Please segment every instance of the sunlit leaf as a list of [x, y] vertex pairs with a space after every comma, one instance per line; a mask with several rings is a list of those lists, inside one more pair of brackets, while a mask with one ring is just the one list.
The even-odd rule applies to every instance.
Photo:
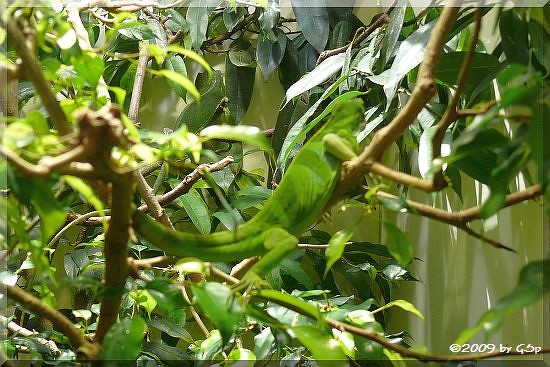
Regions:
[[327, 261], [324, 273], [325, 278], [332, 265], [341, 257], [343, 253], [347, 243], [351, 238], [353, 234], [353, 230], [346, 228], [335, 233], [331, 238], [328, 244], [329, 246], [325, 251], [325, 257]]
[[314, 326], [308, 326], [304, 325], [290, 328], [300, 342], [309, 349], [313, 356], [320, 366], [348, 366], [348, 358], [344, 352], [339, 342], [333, 338], [331, 334]]
[[397, 227], [393, 224], [388, 222], [384, 222], [384, 228], [388, 236], [388, 241], [387, 246], [390, 253], [399, 263], [403, 267], [407, 265], [412, 261], [413, 257], [413, 249], [412, 245], [409, 240], [403, 232]]
[[236, 329], [242, 317], [242, 310], [237, 298], [233, 297], [231, 289], [226, 286], [219, 283], [209, 282], [200, 285], [192, 285], [192, 289], [198, 304], [217, 329], [219, 329], [225, 343]]

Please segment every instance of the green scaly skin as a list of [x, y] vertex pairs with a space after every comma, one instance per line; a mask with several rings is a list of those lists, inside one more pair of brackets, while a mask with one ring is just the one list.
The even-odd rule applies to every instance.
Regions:
[[168, 229], [148, 216], [137, 211], [133, 214], [133, 226], [146, 239], [170, 255], [178, 257], [195, 257], [204, 261], [223, 262], [235, 261], [254, 256], [266, 254], [253, 270], [257, 274], [263, 273], [277, 264], [286, 253], [294, 248], [298, 242], [296, 238], [309, 228], [318, 218], [327, 204], [340, 177], [342, 154], [330, 153], [324, 141], [327, 134], [336, 135], [344, 144], [347, 151], [351, 148], [356, 154], [358, 147], [354, 136], [363, 118], [364, 108], [360, 98], [342, 102], [335, 107], [329, 120], [311, 137], [294, 158], [278, 187], [259, 212], [249, 221], [233, 230], [204, 235], [179, 232]]

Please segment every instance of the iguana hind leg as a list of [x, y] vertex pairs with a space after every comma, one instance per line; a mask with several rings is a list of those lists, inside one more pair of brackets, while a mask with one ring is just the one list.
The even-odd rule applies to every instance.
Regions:
[[251, 286], [259, 286], [261, 283], [261, 276], [267, 273], [280, 264], [283, 259], [291, 252], [297, 248], [298, 242], [297, 238], [282, 228], [275, 227], [265, 231], [263, 237], [263, 244], [266, 251], [267, 251], [258, 262], [253, 265], [243, 277], [239, 283], [234, 286], [234, 290], [242, 290]]

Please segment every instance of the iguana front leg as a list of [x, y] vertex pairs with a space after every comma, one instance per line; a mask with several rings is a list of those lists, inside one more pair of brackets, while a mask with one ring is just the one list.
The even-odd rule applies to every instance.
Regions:
[[286, 258], [289, 253], [296, 249], [299, 242], [297, 238], [283, 229], [275, 227], [265, 231], [263, 235], [263, 244], [266, 252], [259, 261], [252, 266], [243, 277], [239, 283], [234, 286], [235, 290], [240, 291], [251, 286], [259, 286], [262, 281], [261, 275], [264, 275], [280, 264], [283, 259]]
[[322, 138], [323, 145], [326, 151], [343, 162], [351, 160], [357, 156], [358, 149], [358, 145], [355, 141], [355, 139], [351, 140], [348, 136], [344, 137], [334, 133], [328, 133]]

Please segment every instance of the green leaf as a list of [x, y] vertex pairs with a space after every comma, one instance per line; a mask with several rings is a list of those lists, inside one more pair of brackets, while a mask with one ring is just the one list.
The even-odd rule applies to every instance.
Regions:
[[399, 264], [403, 267], [407, 266], [413, 259], [413, 249], [412, 245], [409, 240], [403, 232], [397, 227], [391, 223], [387, 222], [383, 222], [385, 230], [388, 236], [388, 242], [387, 244], [389, 253], [397, 260]]
[[[227, 56], [229, 60], [234, 66], [241, 67], [247, 67], [252, 69], [256, 69], [256, 63], [253, 57], [250, 52], [244, 50], [235, 49], [228, 51]], [[226, 61], [227, 64], [227, 58]], [[226, 72], [227, 74], [227, 69]]]
[[145, 342], [143, 345], [143, 352], [152, 354], [158, 358], [163, 361], [174, 361], [191, 360], [192, 356], [181, 349], [176, 347], [172, 347], [168, 345], [159, 343], [155, 343]]
[[267, 152], [271, 152], [272, 151], [269, 140], [259, 128], [252, 126], [247, 126], [241, 125], [237, 126], [227, 125], [214, 125], [207, 127], [200, 132], [200, 135], [208, 139], [222, 139], [238, 141], [255, 146]]
[[[181, 57], [177, 55], [173, 55], [165, 59], [163, 66], [166, 70], [171, 70], [187, 78], [187, 71], [185, 63]], [[187, 90], [180, 85], [169, 79], [167, 81], [171, 88], [175, 91], [177, 95], [184, 99], [186, 98]]]
[[544, 68], [546, 72], [550, 71], [550, 51], [546, 45], [550, 44], [549, 36], [545, 33], [543, 28], [540, 23], [533, 21], [529, 21], [528, 25], [530, 41], [531, 41], [531, 46], [533, 53], [538, 61]]
[[404, 0], [400, 0], [394, 4], [394, 8], [390, 15], [390, 18], [387, 29], [382, 40], [380, 49], [381, 55], [374, 66], [375, 73], [382, 71], [387, 62], [391, 58], [395, 51], [395, 49], [402, 27], [408, 2]]
[[344, 46], [348, 42], [351, 37], [351, 33], [353, 25], [353, 22], [348, 19], [344, 19], [335, 24], [334, 28], [333, 28], [331, 36], [329, 40], [329, 48], [332, 49]]
[[94, 89], [97, 87], [99, 80], [103, 73], [105, 65], [103, 59], [95, 54], [90, 52], [84, 52], [80, 56], [72, 58], [72, 64], [77, 74], [81, 77]]
[[293, 327], [291, 329], [301, 343], [309, 349], [313, 356], [320, 366], [348, 366], [348, 358], [342, 349], [340, 343], [336, 340], [326, 331], [314, 326], [305, 325]]
[[254, 352], [255, 356], [259, 359], [264, 359], [271, 353], [275, 339], [274, 335], [271, 331], [271, 328], [267, 327], [267, 328], [263, 329], [260, 333], [254, 336]]
[[325, 277], [332, 266], [342, 255], [346, 246], [346, 244], [351, 238], [353, 234], [353, 230], [346, 228], [335, 233], [331, 238], [328, 244], [329, 246], [325, 251], [325, 257], [327, 261], [323, 277]]
[[[467, 78], [463, 88], [463, 93], [469, 95], [487, 75], [495, 75], [504, 66], [499, 63], [497, 56], [484, 53], [473, 53], [472, 57], [471, 66], [469, 69]], [[450, 86], [455, 86], [458, 76], [460, 70], [467, 52], [462, 50], [461, 52], [451, 52], [442, 54], [437, 71], [435, 75], [436, 79]]]
[[227, 357], [227, 361], [226, 366], [234, 366], [253, 367], [255, 364], [256, 358], [255, 354], [251, 351], [247, 349], [243, 348], [234, 348], [231, 352]]
[[183, 297], [182, 290], [182, 286], [174, 283], [167, 279], [162, 278], [158, 278], [147, 283], [146, 288], [150, 294], [154, 297], [160, 307], [170, 312], [190, 305]]
[[324, 50], [327, 43], [330, 29], [328, 12], [323, 0], [321, 5], [318, 1], [315, 6], [311, 6], [311, 2], [307, 0], [291, 0], [292, 7], [298, 24], [308, 42], [320, 53]]
[[316, 319], [320, 317], [320, 312], [318, 308], [313, 305], [302, 300], [285, 293], [279, 291], [266, 289], [264, 289], [257, 291], [253, 292], [252, 295], [269, 300], [273, 302], [283, 306], [289, 308], [310, 317], [316, 318]]
[[104, 206], [102, 201], [96, 195], [92, 187], [78, 177], [65, 175], [63, 177], [64, 181], [76, 191], [82, 195], [83, 195], [87, 202], [95, 208], [99, 212], [100, 216], [104, 216]]
[[199, 87], [201, 94], [200, 102], [196, 100], [186, 105], [176, 121], [176, 128], [180, 128], [182, 125], [186, 125], [189, 132], [196, 133], [206, 125], [213, 117], [225, 96], [225, 89], [223, 79], [223, 74], [219, 71], [215, 71], [213, 77], [209, 78], [204, 74], [199, 75], [196, 82], [198, 86], [201, 80], [205, 80], [206, 87], [202, 88]]
[[401, 308], [406, 311], [407, 311], [416, 315], [424, 321], [424, 317], [420, 311], [412, 304], [407, 301], [403, 300], [396, 300], [391, 302], [390, 302], [374, 311], [373, 312], [373, 313], [395, 306]]
[[[247, 112], [252, 96], [255, 78], [255, 69], [245, 66], [237, 66], [232, 62], [230, 54], [225, 59], [226, 72], [225, 76], [226, 80], [226, 91], [228, 99], [228, 104], [229, 110], [238, 124], [241, 121]], [[249, 55], [247, 51], [242, 51], [243, 54]]]
[[130, 298], [134, 301], [136, 306], [144, 309], [150, 317], [152, 311], [157, 307], [157, 302], [155, 298], [146, 290], [142, 289], [138, 289], [133, 291], [129, 294]]
[[244, 223], [244, 221], [237, 209], [233, 208], [230, 212], [224, 211], [219, 211], [213, 214], [212, 216], [217, 218], [228, 230], [234, 230], [238, 226]]
[[147, 324], [160, 330], [173, 337], [183, 339], [191, 342], [192, 338], [188, 332], [184, 328], [184, 327], [167, 318], [153, 314], [151, 319], [147, 320]]
[[508, 62], [515, 62], [526, 65], [529, 63], [528, 34], [527, 23], [521, 19], [516, 9], [511, 9], [500, 14], [499, 25], [500, 34], [502, 39], [502, 47]]
[[210, 78], [213, 76], [214, 72], [211, 67], [205, 59], [195, 52], [184, 48], [178, 45], [170, 45], [166, 48], [168, 52], [173, 52], [179, 54], [200, 64], [208, 74]]
[[186, 21], [184, 16], [175, 9], [166, 9], [166, 13], [169, 17], [165, 23], [165, 26], [173, 32], [175, 33], [179, 31], [186, 33], [189, 31], [189, 27]]
[[165, 51], [167, 47], [168, 43], [166, 33], [163, 27], [158, 20], [157, 20], [153, 18], [147, 18], [147, 23], [152, 31], [154, 35], [153, 44], [157, 45], [161, 50]]
[[227, 29], [227, 30], [231, 31], [239, 22], [242, 18], [247, 12], [245, 7], [239, 7], [225, 7], [224, 11], [223, 12], [223, 17], [224, 23]]
[[157, 71], [148, 70], [155, 74], [161, 75], [165, 77], [169, 80], [179, 85], [190, 93], [193, 98], [197, 101], [200, 100], [201, 96], [194, 84], [185, 76], [173, 70], [164, 69]]
[[[285, 97], [282, 103], [283, 107], [294, 98], [320, 84], [326, 81], [342, 69], [345, 61], [346, 55], [342, 53], [329, 57], [322, 62], [314, 69], [288, 88], [286, 92]], [[332, 89], [332, 85], [331, 87], [327, 89]]]
[[436, 22], [433, 21], [424, 25], [419, 28], [402, 42], [399, 47], [391, 67], [380, 74], [367, 77], [373, 82], [383, 86], [387, 101], [387, 106], [389, 106], [395, 95], [398, 86], [404, 76], [410, 71], [420, 64], [423, 59], [426, 47], [430, 36]]
[[208, 24], [208, 8], [202, 4], [202, 0], [194, 0], [189, 6], [187, 10], [186, 17], [187, 24], [189, 25], [189, 33], [191, 40], [193, 48], [197, 51], [201, 50], [202, 43], [206, 40], [206, 35]]
[[285, 33], [279, 29], [275, 29], [276, 41], [274, 42], [267, 37], [259, 37], [256, 50], [256, 58], [261, 71], [266, 81], [271, 74], [278, 66], [282, 60], [285, 53], [287, 39]]
[[314, 283], [311, 279], [308, 273], [302, 268], [300, 263], [296, 261], [291, 260], [287, 258], [282, 260], [280, 266], [280, 270], [282, 274], [287, 274], [293, 278], [307, 289], [311, 289], [315, 287]]
[[139, 355], [141, 351], [141, 344], [145, 334], [145, 322], [140, 316], [136, 316], [131, 319], [125, 319], [113, 325], [106, 334], [103, 342], [102, 355], [102, 360], [135, 360]]
[[487, 338], [494, 334], [500, 327], [505, 318], [514, 313], [522, 309], [539, 301], [545, 293], [550, 292], [550, 260], [542, 260], [529, 263], [521, 270], [518, 284], [514, 290], [498, 301], [494, 308], [485, 313], [474, 327], [462, 331], [455, 343], [461, 344], [466, 343], [480, 331], [483, 329]]
[[193, 223], [199, 232], [203, 234], [207, 234], [211, 232], [211, 221], [209, 209], [200, 194], [195, 189], [191, 189], [190, 191], [180, 197], [180, 200], [186, 212]]
[[54, 234], [62, 227], [65, 222], [67, 214], [60, 206], [52, 192], [49, 186], [42, 182], [35, 181], [31, 198], [31, 203], [40, 217], [40, 228], [42, 245], [45, 245]]
[[237, 298], [233, 296], [232, 290], [228, 287], [219, 283], [207, 282], [200, 286], [193, 284], [191, 286], [197, 302], [216, 328], [220, 330], [224, 343], [228, 341], [230, 337], [237, 328], [243, 316], [241, 306], [238, 302]]

